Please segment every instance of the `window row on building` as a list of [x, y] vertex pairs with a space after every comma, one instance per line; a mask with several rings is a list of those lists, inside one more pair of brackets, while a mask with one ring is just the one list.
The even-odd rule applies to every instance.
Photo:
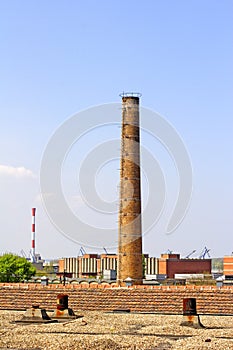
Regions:
[[[211, 274], [211, 259], [181, 259], [179, 254], [161, 254], [160, 258], [145, 256], [143, 257], [142, 266], [144, 270], [144, 276], [157, 276], [162, 275], [168, 278], [174, 278], [176, 274]], [[59, 260], [59, 274], [66, 273], [66, 276], [73, 278], [93, 278], [104, 277], [105, 271], [113, 270], [117, 271], [117, 255], [113, 254], [104, 254], [100, 255], [96, 254], [85, 254], [82, 256], [76, 257], [64, 258]]]

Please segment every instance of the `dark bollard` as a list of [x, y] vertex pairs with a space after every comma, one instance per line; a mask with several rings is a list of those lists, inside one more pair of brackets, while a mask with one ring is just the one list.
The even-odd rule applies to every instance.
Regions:
[[64, 294], [58, 294], [57, 297], [57, 309], [59, 310], [63, 310], [68, 309], [68, 295]]
[[184, 299], [183, 300], [183, 315], [197, 315], [196, 306], [196, 299], [194, 298], [186, 298]]
[[84, 317], [82, 316], [75, 315], [74, 311], [70, 308], [68, 306], [68, 295], [64, 294], [58, 294], [57, 297], [57, 308], [56, 308], [51, 316], [52, 319], [56, 319], [62, 321], [69, 319], [75, 319], [79, 317]]
[[181, 323], [182, 326], [187, 326], [195, 328], [205, 328], [200, 321], [199, 315], [197, 314], [196, 305], [196, 299], [194, 298], [184, 298], [183, 301], [183, 319]]

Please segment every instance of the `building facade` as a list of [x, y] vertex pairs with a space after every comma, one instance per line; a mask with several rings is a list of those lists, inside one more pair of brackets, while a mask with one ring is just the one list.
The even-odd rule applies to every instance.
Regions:
[[[142, 261], [142, 270], [144, 266], [144, 276], [163, 276], [169, 278], [174, 278], [176, 274], [211, 274], [211, 259], [182, 259], [179, 254], [161, 254], [160, 258], [144, 256], [144, 261]], [[65, 271], [67, 276], [74, 278], [102, 278], [104, 275], [104, 271], [111, 270], [117, 271], [117, 262], [118, 256], [115, 254], [84, 254], [84, 256], [64, 258], [59, 260], [59, 274], [61, 275]], [[233, 256], [232, 259], [225, 259], [225, 273], [233, 276]]]
[[168, 279], [169, 278], [174, 278], [176, 273], [177, 274], [211, 274], [211, 259], [185, 259], [187, 258], [182, 259], [180, 258], [180, 254], [161, 254], [161, 256], [159, 259], [159, 266], [158, 273], [161, 274], [166, 275]]
[[99, 278], [103, 276], [105, 270], [117, 270], [117, 255], [113, 254], [100, 254], [102, 255], [94, 254], [84, 254], [83, 256], [75, 257], [71, 257], [63, 258], [59, 260], [59, 274], [61, 274], [65, 271], [66, 274], [73, 278]]
[[226, 276], [233, 276], [233, 255], [229, 256], [224, 256], [223, 261], [223, 274]]

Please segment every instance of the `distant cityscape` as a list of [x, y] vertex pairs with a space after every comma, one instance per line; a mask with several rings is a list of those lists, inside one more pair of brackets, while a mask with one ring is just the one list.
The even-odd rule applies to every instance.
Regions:
[[[179, 254], [170, 252], [162, 253], [160, 257], [151, 257], [147, 254], [144, 254], [142, 263], [144, 271], [144, 275], [143, 284], [188, 284], [193, 283], [214, 284], [219, 286], [226, 285], [233, 285], [233, 255], [225, 256], [222, 258], [211, 258], [203, 253], [203, 255], [197, 258], [192, 258], [189, 256], [182, 258]], [[82, 255], [75, 257], [66, 257], [55, 260], [47, 261], [42, 260], [39, 254], [37, 254], [37, 261], [33, 264], [43, 277], [47, 277], [47, 283], [64, 283], [97, 282], [103, 282], [114, 283], [117, 279], [117, 254], [88, 254], [81, 248]], [[32, 281], [40, 283], [42, 277], [37, 275]], [[204, 252], [207, 251], [205, 247]]]
[[[41, 259], [40, 255], [36, 254], [35, 225], [36, 208], [32, 208], [32, 226], [31, 261], [38, 270], [47, 272], [41, 281], [48, 284], [52, 277], [54, 283], [80, 283], [83, 279], [89, 282], [99, 282], [115, 283], [119, 286], [132, 285], [139, 285], [148, 283], [157, 284], [164, 283], [177, 284], [194, 283], [216, 284], [220, 286], [224, 284], [233, 284], [233, 256], [226, 256], [221, 259], [211, 259], [208, 248], [204, 247], [198, 258], [192, 258], [195, 249], [182, 259], [179, 253], [168, 251], [159, 257], [151, 257], [142, 251], [142, 230], [141, 191], [140, 146], [140, 93], [130, 92], [124, 92], [120, 95], [122, 99], [121, 151], [120, 166], [120, 179], [118, 225], [118, 247], [117, 254], [108, 254], [107, 250], [104, 254], [87, 254], [82, 246], [78, 257], [64, 257], [46, 265]], [[42, 282], [36, 277], [34, 281]]]

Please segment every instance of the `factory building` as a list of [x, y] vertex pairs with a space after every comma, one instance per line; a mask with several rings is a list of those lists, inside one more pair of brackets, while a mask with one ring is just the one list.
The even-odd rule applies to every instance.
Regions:
[[211, 259], [188, 259], [186, 258], [182, 259], [180, 258], [180, 254], [161, 254], [161, 256], [159, 259], [159, 266], [158, 273], [161, 274], [166, 275], [168, 279], [169, 278], [174, 278], [176, 274], [211, 274]]
[[233, 278], [233, 255], [229, 256], [224, 256], [223, 261], [223, 272], [224, 276], [232, 276]]
[[59, 260], [59, 275], [63, 274], [65, 270], [67, 276], [74, 278], [90, 278], [103, 277], [104, 271], [109, 270], [117, 270], [117, 255], [113, 254], [100, 254], [102, 255], [94, 254], [84, 254], [84, 255], [77, 257], [63, 258]]
[[[153, 276], [157, 277], [162, 276], [169, 278], [174, 278], [176, 274], [211, 274], [211, 259], [184, 259], [180, 258], [180, 254], [161, 254], [161, 258], [151, 257], [144, 255], [144, 274], [146, 277]], [[112, 270], [117, 271], [117, 262], [118, 256], [115, 254], [84, 254], [83, 256], [59, 259], [59, 274], [61, 275], [65, 271], [67, 276], [74, 278], [97, 278], [104, 277], [106, 271]]]
[[150, 276], [157, 275], [159, 270], [158, 269], [159, 263], [159, 259], [155, 257], [144, 256], [145, 262], [145, 276]]

